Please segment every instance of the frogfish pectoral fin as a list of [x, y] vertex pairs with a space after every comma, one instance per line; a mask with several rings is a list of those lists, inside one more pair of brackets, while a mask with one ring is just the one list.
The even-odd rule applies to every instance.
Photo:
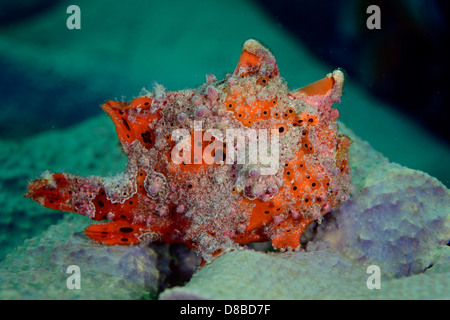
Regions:
[[67, 179], [65, 174], [59, 173], [52, 173], [47, 171], [42, 174], [42, 177], [28, 184], [28, 190], [24, 197], [31, 198], [43, 206], [56, 210], [72, 212], [77, 212], [71, 201], [72, 197], [70, 190], [70, 185], [74, 183], [71, 179]]
[[118, 221], [107, 222], [109, 223], [95, 224], [91, 225], [85, 229], [85, 232], [88, 237], [97, 242], [110, 245], [131, 245], [138, 244], [140, 241], [139, 237], [142, 233], [145, 228], [145, 224], [132, 223], [128, 221], [124, 220], [116, 220]]
[[[95, 220], [105, 220], [108, 216], [105, 211], [113, 211], [114, 206], [101, 194], [104, 192], [100, 177], [92, 177], [86, 178], [64, 173], [53, 173], [46, 171], [41, 178], [28, 184], [28, 192], [23, 196], [31, 198], [43, 206], [54, 210], [78, 213], [85, 215]], [[145, 229], [145, 224], [134, 223], [130, 221], [133, 217], [122, 212], [116, 216], [124, 217], [108, 223], [91, 225], [84, 230], [88, 237], [98, 242], [112, 245], [119, 244], [123, 245], [140, 243], [139, 238], [141, 231]]]
[[95, 208], [91, 200], [92, 195], [98, 194], [101, 188], [100, 178], [96, 177], [87, 178], [63, 173], [54, 173], [47, 171], [42, 174], [41, 178], [31, 182], [28, 185], [28, 190], [24, 197], [31, 198], [42, 206], [55, 210], [82, 214], [96, 220], [103, 220], [105, 217], [97, 217], [95, 213]]

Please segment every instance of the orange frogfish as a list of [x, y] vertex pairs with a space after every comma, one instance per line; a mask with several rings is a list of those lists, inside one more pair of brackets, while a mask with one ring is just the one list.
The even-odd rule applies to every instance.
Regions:
[[82, 214], [94, 220], [107, 220], [107, 223], [93, 224], [85, 229], [86, 236], [98, 242], [110, 245], [131, 245], [156, 241], [185, 244], [200, 254], [205, 261], [210, 261], [219, 254], [252, 242], [271, 241], [273, 248], [283, 251], [300, 249], [300, 235], [306, 227], [323, 216], [348, 198], [351, 191], [350, 170], [348, 163], [349, 138], [339, 133], [336, 121], [340, 113], [331, 106], [340, 100], [344, 80], [343, 73], [337, 70], [318, 81], [300, 89], [290, 91], [280, 75], [276, 61], [271, 52], [258, 41], [250, 39], [245, 42], [236, 69], [223, 80], [217, 80], [214, 75], [206, 75], [206, 83], [195, 89], [167, 92], [158, 84], [153, 92], [136, 98], [130, 102], [106, 101], [101, 107], [112, 119], [128, 163], [124, 173], [111, 177], [84, 177], [63, 173], [44, 172], [40, 179], [30, 182], [25, 196], [48, 208]]

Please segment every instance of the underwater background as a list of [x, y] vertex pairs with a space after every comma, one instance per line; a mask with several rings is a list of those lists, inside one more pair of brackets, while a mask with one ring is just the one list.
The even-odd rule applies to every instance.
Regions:
[[[446, 85], [449, 73], [448, 48], [448, 2], [435, 0], [371, 1], [345, 0], [316, 2], [291, 0], [283, 1], [258, 0], [198, 1], [117, 1], [3, 0], [0, 5], [0, 261], [26, 240], [37, 236], [64, 217], [63, 213], [52, 211], [22, 197], [28, 182], [47, 169], [83, 175], [111, 175], [125, 169], [126, 159], [120, 151], [113, 124], [99, 106], [106, 100], [122, 99], [129, 101], [140, 94], [143, 88], [150, 90], [157, 82], [170, 90], [192, 88], [204, 83], [206, 74], [215, 74], [219, 79], [233, 71], [245, 40], [252, 38], [259, 40], [276, 56], [280, 72], [293, 90], [320, 79], [338, 67], [346, 73], [344, 92], [339, 108], [340, 121], [392, 162], [427, 173], [448, 187], [450, 183], [449, 89]], [[381, 29], [368, 29], [366, 22], [370, 15], [365, 11], [370, 4], [377, 4], [381, 9]], [[81, 29], [68, 29], [66, 23], [71, 14], [66, 12], [69, 5], [78, 5], [81, 11]]]

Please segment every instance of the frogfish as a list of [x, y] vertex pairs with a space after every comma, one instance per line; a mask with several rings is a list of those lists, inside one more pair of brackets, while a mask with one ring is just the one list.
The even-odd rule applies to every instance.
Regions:
[[154, 241], [185, 244], [208, 262], [223, 253], [253, 242], [271, 242], [273, 248], [282, 251], [300, 250], [300, 236], [313, 221], [319, 221], [335, 207], [349, 198], [352, 189], [348, 159], [350, 138], [338, 133], [337, 119], [340, 112], [331, 105], [340, 101], [344, 82], [344, 74], [338, 69], [320, 80], [296, 90], [289, 90], [286, 81], [281, 77], [274, 55], [258, 41], [251, 39], [245, 42], [235, 70], [221, 81], [211, 74], [206, 76], [206, 82], [195, 89], [168, 92], [160, 85], [127, 103], [122, 101], [107, 101], [100, 106], [112, 119], [123, 151], [129, 160], [123, 173], [110, 177], [91, 176], [84, 177], [67, 173], [44, 172], [40, 178], [29, 183], [25, 197], [31, 198], [41, 205], [55, 210], [78, 213], [93, 219], [107, 222], [92, 224], [84, 230], [88, 238], [106, 245], [127, 245], [146, 244]]

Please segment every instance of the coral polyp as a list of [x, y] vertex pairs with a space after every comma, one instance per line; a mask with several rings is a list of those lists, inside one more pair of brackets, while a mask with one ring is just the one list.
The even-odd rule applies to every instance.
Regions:
[[113, 177], [82, 177], [64, 173], [45, 172], [41, 178], [30, 183], [26, 196], [49, 208], [83, 214], [95, 220], [110, 220], [105, 223], [90, 225], [85, 231], [88, 237], [98, 242], [111, 245], [159, 241], [173, 243], [183, 243], [195, 250], [207, 261], [221, 253], [251, 242], [270, 241], [275, 249], [290, 250], [300, 248], [300, 236], [307, 226], [349, 198], [351, 187], [348, 154], [350, 139], [338, 133], [336, 121], [340, 113], [331, 106], [340, 100], [344, 80], [342, 72], [337, 70], [317, 82], [297, 90], [290, 91], [280, 75], [276, 61], [271, 52], [256, 40], [245, 41], [235, 72], [220, 80], [211, 74], [206, 77], [206, 83], [195, 89], [167, 92], [159, 85], [153, 92], [136, 98], [129, 102], [107, 101], [101, 106], [113, 121], [124, 152], [128, 159], [127, 169], [121, 174]]

